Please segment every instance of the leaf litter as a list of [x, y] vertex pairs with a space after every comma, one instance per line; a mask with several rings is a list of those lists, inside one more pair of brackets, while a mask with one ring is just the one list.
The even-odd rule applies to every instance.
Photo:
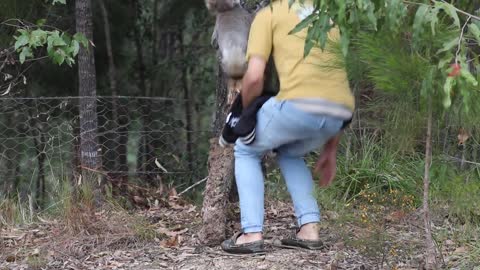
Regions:
[[[316, 251], [279, 248], [277, 244], [280, 238], [292, 235], [295, 229], [294, 217], [291, 204], [281, 201], [266, 201], [266, 212], [265, 238], [267, 253], [259, 255], [238, 255], [225, 253], [218, 247], [211, 248], [200, 245], [197, 234], [201, 225], [201, 217], [199, 208], [184, 201], [173, 195], [169, 200], [145, 210], [137, 210], [131, 213], [109, 209], [96, 212], [90, 224], [78, 231], [71, 231], [60, 221], [41, 218], [37, 223], [23, 227], [0, 227], [0, 269], [179, 269], [348, 269], [417, 269], [422, 264], [421, 221], [418, 213], [407, 214], [394, 212], [385, 218], [390, 223], [384, 233], [388, 235], [385, 246], [397, 246], [396, 254], [387, 251], [387, 259], [380, 261], [377, 256], [368, 255], [361, 246], [349, 244], [350, 240], [367, 235], [366, 228], [359, 227], [352, 222], [342, 222], [337, 213], [326, 213], [321, 228], [321, 236], [326, 246], [324, 250]], [[444, 244], [444, 256], [450, 264], [460, 261], [461, 256], [468, 252], [468, 247], [456, 245], [451, 239]], [[228, 225], [228, 235], [239, 229], [237, 221], [230, 221]], [[230, 218], [234, 220], [238, 218], [238, 210], [234, 210]]]

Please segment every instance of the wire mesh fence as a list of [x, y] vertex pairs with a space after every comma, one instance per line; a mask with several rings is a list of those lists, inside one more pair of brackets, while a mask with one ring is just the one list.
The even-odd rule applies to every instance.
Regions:
[[[142, 181], [153, 185], [171, 182], [185, 186], [206, 175], [206, 165], [208, 157], [210, 113], [199, 109], [185, 100], [153, 97], [95, 97], [98, 126], [96, 131], [97, 151], [100, 163], [99, 172], [109, 178], [125, 177], [130, 181]], [[0, 191], [8, 193], [13, 191], [26, 190], [31, 191], [36, 184], [42, 182], [66, 180], [74, 178], [80, 165], [79, 149], [81, 137], [79, 105], [81, 97], [46, 97], [42, 98], [0, 98]]]

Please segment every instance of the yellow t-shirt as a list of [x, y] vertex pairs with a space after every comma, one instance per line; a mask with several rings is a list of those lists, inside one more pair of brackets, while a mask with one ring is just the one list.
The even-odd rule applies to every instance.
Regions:
[[[304, 59], [304, 48], [307, 29], [292, 35], [288, 34], [300, 21], [314, 10], [308, 0], [303, 5], [297, 2], [289, 9], [288, 0], [277, 0], [257, 13], [251, 27], [247, 52], [247, 60], [253, 56], [258, 56], [267, 60], [272, 53], [280, 82], [280, 90], [277, 96], [280, 100], [303, 99], [323, 99], [344, 106], [353, 111], [355, 106], [354, 98], [350, 90], [345, 70], [335, 69], [328, 69], [320, 67], [321, 63], [327, 63], [335, 57], [319, 48], [313, 48], [309, 55]], [[339, 35], [338, 29], [334, 28], [329, 33], [329, 39], [336, 39]]]

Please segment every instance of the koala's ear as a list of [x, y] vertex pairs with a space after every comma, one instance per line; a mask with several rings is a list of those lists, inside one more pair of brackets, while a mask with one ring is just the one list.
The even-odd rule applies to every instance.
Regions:
[[210, 12], [215, 13], [216, 11], [217, 5], [216, 0], [205, 0], [205, 4], [207, 8]]

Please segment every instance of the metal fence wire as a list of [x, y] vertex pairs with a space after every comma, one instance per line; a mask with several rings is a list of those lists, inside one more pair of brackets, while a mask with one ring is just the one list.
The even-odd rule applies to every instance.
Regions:
[[[211, 113], [199, 110], [185, 100], [153, 97], [96, 97], [98, 126], [97, 134], [98, 150], [101, 162], [99, 171], [105, 175], [122, 175], [132, 181], [143, 181], [155, 185], [157, 181], [174, 182], [187, 185], [206, 174], [209, 144], [208, 139], [211, 120]], [[0, 191], [9, 193], [19, 190], [32, 190], [35, 182], [41, 178], [47, 181], [55, 181], [71, 179], [78, 170], [79, 162], [80, 127], [79, 106], [80, 97], [43, 97], [39, 98], [0, 98]]]

